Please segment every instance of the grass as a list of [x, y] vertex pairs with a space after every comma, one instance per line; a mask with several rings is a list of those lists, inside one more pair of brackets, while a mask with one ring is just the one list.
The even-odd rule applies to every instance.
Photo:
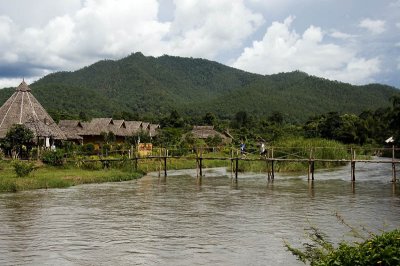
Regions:
[[127, 181], [141, 177], [144, 173], [140, 171], [128, 171], [125, 169], [101, 169], [91, 170], [78, 168], [74, 166], [54, 167], [43, 165], [36, 165], [36, 169], [27, 177], [17, 177], [13, 167], [9, 161], [0, 161], [0, 192], [14, 192], [33, 189], [56, 188], [63, 188], [83, 184], [93, 183], [112, 182]]

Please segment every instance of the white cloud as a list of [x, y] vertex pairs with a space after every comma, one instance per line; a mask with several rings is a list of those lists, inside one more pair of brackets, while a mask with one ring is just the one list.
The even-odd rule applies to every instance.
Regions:
[[[143, 51], [149, 53], [161, 53], [161, 39], [168, 31], [170, 23], [161, 23], [157, 21], [158, 4], [156, 0], [137, 1], [125, 0], [119, 0], [117, 4], [111, 0], [86, 0], [82, 8], [73, 13], [55, 17], [50, 20], [42, 27], [34, 27], [17, 28], [11, 19], [7, 17], [0, 17], [0, 38], [2, 51], [8, 51], [0, 53], [0, 58], [8, 58], [8, 60], [18, 60], [19, 64], [24, 63], [35, 65], [44, 72], [54, 69], [70, 70], [104, 58], [115, 58], [127, 55], [134, 51]], [[11, 36], [12, 44], [6, 41]], [[10, 30], [14, 25], [14, 31]]]
[[259, 27], [263, 21], [263, 17], [259, 14], [253, 12], [245, 6], [242, 0], [235, 1], [227, 0], [214, 1], [211, 5], [206, 1], [192, 0], [174, 0], [176, 8], [175, 13], [175, 18], [171, 25], [171, 30], [168, 35], [168, 52], [172, 54], [187, 56], [202, 57], [213, 59], [220, 52], [235, 48], [240, 47], [245, 39]]
[[353, 35], [349, 34], [338, 31], [334, 31], [329, 35], [332, 37], [338, 39], [346, 40], [356, 37]]
[[[357, 4], [345, 8], [330, 0], [304, 0], [301, 4], [295, 0], [220, 0], [216, 1], [190, 0], [57, 0], [15, 0], [11, 1], [0, 1], [0, 78], [38, 76], [59, 70], [74, 70], [102, 59], [118, 59], [136, 51], [155, 56], [165, 54], [206, 58], [212, 60], [236, 60], [236, 66], [243, 65], [248, 70], [265, 73], [272, 73], [300, 69], [312, 74], [332, 78], [341, 77], [340, 72], [356, 62], [364, 62], [366, 81], [380, 68], [380, 60], [385, 60], [382, 65], [397, 66], [396, 57], [387, 55], [386, 47], [380, 44], [390, 42], [392, 47], [400, 41], [394, 30], [400, 27], [397, 9], [400, 0], [386, 0], [385, 4], [374, 4], [368, 7], [377, 11], [376, 16], [384, 17], [386, 21], [365, 19], [360, 22], [360, 18], [365, 12], [361, 12]], [[277, 20], [290, 13], [295, 13], [298, 17], [295, 27], [307, 28], [298, 34], [292, 25], [293, 17], [289, 17], [284, 23], [273, 22], [262, 39], [263, 32], [259, 29], [267, 20]], [[355, 25], [377, 34], [392, 29], [391, 40], [387, 40], [389, 34], [380, 34], [368, 43], [361, 43], [362, 36], [357, 35]], [[317, 6], [321, 9], [321, 13], [311, 16], [311, 7]], [[343, 13], [345, 9], [347, 13], [343, 20], [337, 20], [338, 15]], [[266, 58], [274, 62], [267, 66], [261, 59]], [[379, 12], [378, 6], [386, 6], [385, 13]], [[360, 58], [360, 53], [369, 54], [370, 58]], [[388, 2], [392, 2], [392, 7], [388, 8]], [[257, 59], [257, 52], [263, 57]], [[354, 75], [359, 80], [361, 75]], [[255, 39], [253, 45], [248, 44]], [[241, 56], [238, 51], [243, 51]], [[308, 26], [312, 24], [320, 26]]]
[[380, 34], [386, 31], [385, 26], [385, 21], [381, 20], [374, 20], [367, 18], [365, 19], [364, 19], [359, 23], [359, 27], [364, 28], [370, 31], [371, 33], [376, 34]]
[[[17, 87], [22, 81], [22, 79], [23, 77], [19, 78], [0, 78], [0, 88], [15, 87]], [[26, 78], [24, 79], [27, 84], [30, 84], [39, 79], [41, 77], [29, 77], [31, 78]]]
[[240, 47], [249, 35], [253, 33], [263, 22], [262, 16], [246, 8], [242, 0], [233, 1], [223, 0], [210, 4], [200, 0], [175, 0], [174, 20], [160, 23], [158, 16], [159, 6], [158, 0], [83, 0], [78, 9], [74, 0], [74, 4], [68, 8], [68, 13], [62, 14], [56, 11], [57, 16], [43, 15], [49, 18], [48, 22], [39, 26], [35, 23], [27, 27], [21, 23], [17, 25], [15, 21], [7, 16], [0, 16], [0, 60], [0, 68], [10, 62], [20, 65], [25, 63], [36, 67], [36, 71], [47, 73], [52, 70], [72, 70], [105, 58], [119, 58], [136, 51], [155, 56], [166, 54], [200, 57], [214, 59], [221, 51], [225, 52]]
[[288, 17], [283, 23], [275, 22], [270, 26], [261, 41], [254, 41], [251, 47], [247, 47], [232, 66], [252, 72], [263, 74], [270, 74], [298, 70], [304, 71], [310, 74], [331, 79], [339, 80], [352, 83], [364, 83], [372, 80], [372, 76], [380, 71], [380, 60], [377, 58], [368, 59], [357, 57], [356, 52], [351, 49], [339, 46], [335, 44], [323, 42], [324, 34], [320, 27], [311, 26], [300, 35], [290, 28], [293, 21], [293, 17]]

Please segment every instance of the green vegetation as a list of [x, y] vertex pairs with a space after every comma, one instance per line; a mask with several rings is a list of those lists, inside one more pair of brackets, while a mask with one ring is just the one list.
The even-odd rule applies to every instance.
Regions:
[[[140, 53], [136, 53], [117, 61], [104, 60], [74, 72], [61, 72], [48, 75], [31, 85], [32, 92], [56, 121], [69, 118], [109, 117], [139, 120], [139, 118], [154, 122], [161, 122], [172, 110], [176, 110], [185, 117], [202, 118], [206, 113], [213, 114], [220, 119], [233, 119], [238, 112], [245, 112], [259, 119], [280, 113], [285, 120], [291, 122], [305, 122], [309, 117], [334, 111], [358, 114], [365, 110], [389, 107], [389, 98], [398, 92], [394, 87], [376, 84], [358, 86], [332, 81], [308, 75], [298, 71], [265, 76], [246, 72], [207, 60], [169, 56], [165, 55], [157, 58], [144, 56]], [[2, 89], [0, 93], [0, 103], [4, 102], [12, 93], [14, 89]]]
[[11, 155], [13, 159], [21, 157], [25, 158], [29, 157], [29, 154], [34, 144], [33, 141], [34, 136], [33, 132], [24, 125], [16, 124], [10, 128], [5, 137], [5, 138], [0, 140], [0, 148], [4, 149], [6, 153]]
[[33, 163], [29, 162], [25, 162], [17, 160], [14, 160], [12, 164], [16, 173], [17, 177], [25, 177], [29, 175], [34, 169], [35, 168]]
[[328, 240], [326, 235], [317, 228], [312, 226], [308, 232], [308, 236], [312, 243], [303, 243], [304, 249], [295, 248], [288, 243], [285, 243], [286, 248], [301, 261], [312, 266], [345, 265], [358, 265], [362, 266], [377, 265], [400, 265], [400, 230], [398, 229], [388, 232], [384, 232], [379, 236], [368, 232], [368, 237], [362, 236], [358, 231], [353, 228], [350, 228], [356, 237], [362, 239], [361, 242], [348, 243], [343, 241], [336, 247]]
[[[144, 172], [138, 171], [129, 171], [125, 168], [110, 168], [104, 169], [101, 167], [93, 170], [89, 170], [83, 167], [78, 167], [75, 165], [67, 165], [63, 167], [56, 167], [37, 164], [35, 166], [35, 170], [28, 175], [19, 177], [14, 168], [15, 163], [11, 163], [11, 161], [0, 161], [0, 169], [1, 173], [0, 180], [0, 192], [13, 192], [32, 189], [55, 188], [63, 188], [83, 184], [91, 183], [114, 182], [125, 181], [135, 179], [142, 176]], [[18, 162], [19, 165], [22, 164], [34, 166], [32, 162], [28, 163], [24, 162]]]
[[[162, 124], [156, 137], [151, 137], [143, 132], [125, 139], [125, 144], [115, 144], [116, 136], [108, 132], [103, 132], [104, 143], [98, 151], [93, 143], [85, 143], [84, 147], [65, 142], [60, 150], [44, 152], [39, 159], [46, 165], [30, 169], [21, 164], [12, 172], [0, 165], [3, 181], [10, 184], [13, 191], [22, 187], [10, 179], [10, 173], [14, 178], [17, 172], [30, 180], [41, 180], [45, 170], [55, 166], [61, 177], [63, 171], [86, 171], [97, 176], [98, 172], [106, 172], [105, 176], [111, 176], [112, 171], [121, 171], [116, 177], [125, 176], [136, 169], [126, 157], [130, 148], [135, 148], [139, 139], [143, 142], [152, 142], [155, 149], [169, 150], [169, 155], [183, 155], [194, 158], [188, 161], [169, 159], [168, 169], [195, 168], [195, 156], [200, 153], [204, 156], [228, 157], [236, 155], [241, 142], [246, 143], [246, 158], [259, 159], [259, 145], [264, 142], [273, 158], [289, 158], [350, 159], [350, 151], [357, 149], [357, 156], [392, 155], [378, 149], [385, 145], [384, 139], [394, 136], [396, 146], [400, 145], [400, 95], [395, 88], [377, 84], [355, 86], [310, 76], [298, 71], [267, 76], [252, 74], [206, 60], [165, 56], [154, 58], [137, 53], [117, 61], [101, 61], [77, 71], [51, 74], [31, 85], [34, 94], [39, 99], [56, 121], [60, 119], [79, 119], [84, 121], [92, 117], [111, 116], [115, 119], [144, 120]], [[31, 158], [39, 154], [35, 151], [32, 132], [17, 124], [0, 143], [2, 150], [0, 157]], [[190, 132], [193, 125], [211, 125], [220, 132], [226, 132], [234, 138], [232, 144], [224, 144], [220, 136], [197, 139]], [[264, 161], [252, 162], [241, 161], [239, 171], [265, 172], [269, 166]], [[274, 171], [305, 171], [308, 162], [300, 163], [276, 162]], [[140, 161], [137, 168], [144, 172], [160, 170], [160, 163], [154, 161]], [[230, 161], [203, 160], [204, 167], [230, 166]], [[14, 89], [0, 90], [0, 102], [9, 97]], [[334, 167], [339, 163], [319, 162], [314, 166], [318, 168]], [[69, 180], [62, 179], [54, 185], [79, 184]], [[75, 177], [84, 176], [85, 172], [70, 175]], [[72, 166], [67, 163], [72, 161], [76, 164]], [[118, 162], [111, 159], [123, 159]]]
[[62, 150], [58, 150], [54, 151], [48, 150], [49, 151], [44, 151], [42, 154], [42, 162], [49, 165], [54, 166], [60, 166], [64, 165], [65, 160], [64, 159], [65, 152]]

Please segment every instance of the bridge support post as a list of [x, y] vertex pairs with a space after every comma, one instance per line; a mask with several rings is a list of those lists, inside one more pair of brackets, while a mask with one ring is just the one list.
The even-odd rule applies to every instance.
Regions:
[[164, 176], [167, 177], [167, 156], [165, 156], [164, 159]]
[[311, 159], [310, 159], [308, 163], [308, 179], [309, 181], [311, 177], [311, 180], [314, 180], [314, 175], [315, 165], [315, 161]]
[[239, 160], [237, 157], [235, 160], [235, 181], [237, 184], [238, 180], [238, 173], [239, 169], [238, 168], [239, 164]]
[[351, 181], [354, 182], [355, 182], [355, 161], [354, 161], [356, 156], [355, 154], [355, 150], [351, 149], [352, 153], [351, 166]]
[[392, 182], [395, 183], [396, 183], [396, 166], [394, 160], [395, 162], [395, 147], [396, 146], [392, 145]]
[[271, 179], [274, 180], [274, 159], [272, 159], [271, 162]]
[[199, 160], [199, 174], [200, 178], [203, 176], [202, 171], [202, 159], [204, 158], [200, 157]]
[[308, 180], [310, 180], [310, 176], [313, 181], [314, 179], [314, 163], [315, 163], [313, 159], [313, 151], [311, 148], [310, 152], [308, 164]]

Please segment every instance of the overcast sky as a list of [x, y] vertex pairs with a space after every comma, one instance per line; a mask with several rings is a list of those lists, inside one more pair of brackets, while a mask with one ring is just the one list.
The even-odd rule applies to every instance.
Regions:
[[141, 52], [146, 55], [159, 56], [164, 54], [209, 59], [254, 73], [269, 74], [299, 70], [318, 76], [355, 84], [365, 84], [375, 82], [393, 85], [400, 89], [400, 0], [187, 0], [0, 0], [0, 88], [18, 85], [23, 77], [30, 83], [49, 73], [64, 70], [75, 70], [103, 59], [119, 59], [135, 52]]

